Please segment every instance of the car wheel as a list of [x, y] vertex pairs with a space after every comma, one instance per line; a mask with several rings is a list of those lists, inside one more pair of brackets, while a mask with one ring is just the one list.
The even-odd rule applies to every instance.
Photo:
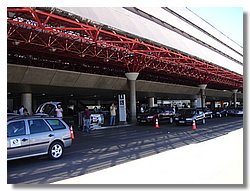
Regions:
[[222, 114], [219, 114], [219, 118], [223, 117], [222, 116]]
[[174, 123], [173, 122], [173, 118], [171, 116], [170, 118], [170, 124]]
[[210, 116], [211, 120], [213, 117], [212, 113]]
[[204, 119], [202, 119], [202, 124], [205, 124], [206, 122], [206, 120]]
[[57, 159], [61, 158], [63, 154], [64, 148], [63, 144], [60, 142], [54, 142], [50, 145], [48, 154], [50, 159]]
[[226, 117], [229, 115], [226, 113], [225, 116]]

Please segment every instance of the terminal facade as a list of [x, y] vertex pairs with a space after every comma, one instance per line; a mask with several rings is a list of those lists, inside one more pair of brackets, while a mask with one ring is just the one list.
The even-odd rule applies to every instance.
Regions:
[[191, 107], [222, 107], [234, 104], [243, 104], [243, 48], [186, 8], [140, 8], [136, 7], [124, 8], [64, 7], [60, 8], [7, 8], [8, 59], [7, 68], [8, 108], [13, 111], [24, 105], [30, 113], [34, 113], [36, 109], [41, 103], [49, 101], [61, 101], [64, 108], [70, 115], [76, 115], [86, 106], [92, 107], [97, 106], [105, 111], [109, 112], [109, 107], [113, 101], [119, 106], [118, 95], [125, 95], [127, 107], [131, 116], [131, 121], [135, 121], [136, 114], [141, 104], [150, 107], [155, 105], [166, 104], [170, 105], [186, 103]]

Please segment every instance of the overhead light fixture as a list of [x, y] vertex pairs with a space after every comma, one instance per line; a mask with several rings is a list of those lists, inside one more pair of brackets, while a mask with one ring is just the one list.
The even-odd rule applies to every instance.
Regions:
[[104, 57], [104, 62], [109, 62], [109, 59], [105, 58]]
[[87, 56], [83, 53], [79, 55], [79, 56], [83, 58], [83, 57]]
[[12, 44], [17, 46], [18, 44], [19, 46], [20, 42], [16, 40], [12, 42]]
[[52, 48], [49, 49], [49, 51], [54, 52], [58, 49], [52, 47]]

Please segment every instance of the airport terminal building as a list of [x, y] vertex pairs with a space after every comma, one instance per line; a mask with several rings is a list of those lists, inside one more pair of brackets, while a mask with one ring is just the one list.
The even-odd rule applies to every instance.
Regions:
[[32, 114], [40, 104], [49, 101], [58, 101], [62, 102], [64, 109], [76, 116], [84, 106], [97, 106], [107, 111], [112, 101], [119, 105], [119, 96], [126, 96], [126, 106], [130, 113], [131, 121], [135, 120], [137, 110], [142, 104], [150, 107], [161, 104], [177, 104], [188, 103], [190, 107], [203, 107], [208, 106], [212, 108], [219, 106], [243, 104], [243, 47], [234, 42], [204, 20], [187, 8], [150, 7], [112, 7], [108, 8], [92, 7], [64, 7], [37, 8], [12, 7], [7, 9], [7, 38], [8, 44], [7, 57], [8, 109], [16, 110], [23, 104]]

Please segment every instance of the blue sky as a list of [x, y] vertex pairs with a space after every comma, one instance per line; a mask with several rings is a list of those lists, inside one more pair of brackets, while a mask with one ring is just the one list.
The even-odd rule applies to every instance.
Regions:
[[243, 8], [241, 7], [187, 7], [208, 22], [224, 34], [237, 43], [242, 46], [243, 46]]

